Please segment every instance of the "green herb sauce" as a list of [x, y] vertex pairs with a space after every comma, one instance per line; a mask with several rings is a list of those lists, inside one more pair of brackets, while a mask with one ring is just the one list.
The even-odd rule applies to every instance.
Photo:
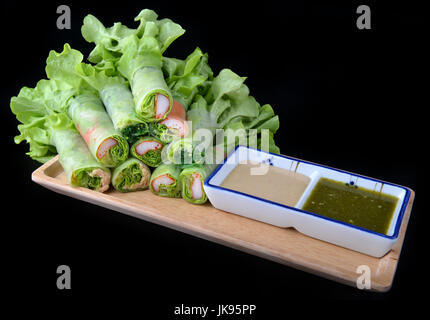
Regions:
[[302, 209], [314, 213], [330, 218], [357, 226], [383, 234], [387, 234], [397, 203], [398, 198], [387, 194], [325, 178], [321, 178], [316, 185], [307, 200]]

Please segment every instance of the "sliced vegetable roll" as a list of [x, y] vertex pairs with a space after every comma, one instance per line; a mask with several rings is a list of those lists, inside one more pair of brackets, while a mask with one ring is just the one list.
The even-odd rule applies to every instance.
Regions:
[[157, 167], [161, 163], [162, 159], [161, 152], [162, 154], [163, 143], [159, 140], [150, 136], [146, 136], [141, 138], [136, 142], [132, 145], [131, 150], [132, 155], [143, 162], [149, 166], [153, 167]]
[[107, 76], [105, 71], [100, 71], [90, 64], [83, 63], [83, 55], [78, 51], [73, 49], [66, 43], [62, 53], [51, 51], [47, 60], [47, 64], [46, 71], [49, 78], [54, 79], [68, 83], [73, 86], [90, 90], [99, 95], [113, 123], [115, 129], [123, 135], [129, 143], [133, 143], [141, 136], [148, 134], [148, 125], [137, 116], [132, 94], [124, 78], [117, 75], [111, 76]]
[[151, 176], [150, 185], [150, 189], [153, 193], [161, 196], [178, 198], [181, 197], [181, 186], [179, 182], [180, 168], [174, 165], [160, 164], [153, 172]]
[[130, 80], [132, 92], [134, 97], [136, 112], [146, 122], [159, 121], [165, 119], [171, 110], [173, 103], [173, 99], [165, 81], [160, 67], [144, 66], [134, 72]]
[[69, 185], [83, 187], [101, 192], [108, 190], [110, 184], [111, 174], [109, 170], [98, 163], [91, 154], [87, 146], [78, 131], [73, 128], [67, 128], [63, 129], [52, 129], [52, 140], [56, 148], [59, 155], [59, 160], [65, 172]]
[[195, 164], [197, 165], [186, 166], [181, 172], [179, 180], [181, 185], [182, 193], [182, 197], [187, 201], [194, 204], [202, 204], [207, 201], [207, 197], [203, 188], [203, 184], [205, 180], [216, 167], [216, 164], [208, 165], [203, 165]]
[[137, 117], [132, 94], [128, 87], [123, 83], [121, 84], [109, 85], [100, 90], [100, 96], [113, 123], [116, 130], [120, 131], [121, 134], [131, 145], [140, 137], [149, 133], [149, 128], [147, 123]]
[[90, 55], [89, 60], [100, 65], [102, 70], [113, 65], [117, 66], [120, 73], [130, 82], [136, 106], [136, 112], [145, 122], [161, 121], [169, 112], [173, 103], [172, 97], [161, 70], [162, 62], [162, 53], [168, 48], [171, 43], [185, 32], [180, 26], [169, 19], [158, 20], [157, 14], [153, 10], [143, 9], [135, 19], [139, 24], [138, 28], [131, 29], [119, 23], [110, 28], [105, 28], [101, 22], [93, 16], [89, 15], [84, 20], [84, 24], [82, 28], [82, 35], [89, 42], [93, 42], [97, 45]]
[[15, 137], [15, 142], [19, 143], [25, 140], [29, 143], [30, 150], [27, 154], [32, 158], [40, 162], [46, 162], [58, 153], [59, 160], [65, 172], [67, 180], [70, 185], [83, 187], [102, 192], [109, 188], [110, 180], [110, 171], [99, 163], [91, 154], [84, 140], [74, 126], [73, 122], [65, 112], [55, 112], [52, 107], [61, 109], [61, 105], [66, 104], [72, 93], [69, 87], [52, 80], [40, 80], [35, 89], [26, 87], [22, 88], [18, 96], [11, 99], [11, 109], [21, 123], [18, 127], [21, 134]]
[[112, 184], [117, 191], [123, 192], [127, 192], [143, 190], [148, 188], [151, 174], [150, 169], [141, 161], [134, 158], [130, 158], [116, 168], [114, 170], [112, 176]]
[[164, 143], [170, 143], [174, 137], [182, 138], [188, 134], [188, 128], [186, 120], [186, 113], [184, 108], [178, 101], [174, 100], [172, 109], [165, 119], [157, 123], [151, 123], [149, 127], [151, 135], [158, 138]]
[[87, 144], [89, 149], [94, 157], [102, 164], [108, 167], [115, 167], [127, 159], [129, 150], [128, 143], [115, 129], [99, 98], [92, 94], [81, 94], [72, 100], [68, 109], [68, 113]]

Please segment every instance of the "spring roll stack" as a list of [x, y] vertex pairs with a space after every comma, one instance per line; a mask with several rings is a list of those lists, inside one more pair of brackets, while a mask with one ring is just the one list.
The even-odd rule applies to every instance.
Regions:
[[[193, 204], [203, 204], [208, 200], [203, 187], [204, 181], [211, 173], [219, 162], [209, 161], [208, 153], [213, 153], [216, 129], [244, 130], [246, 142], [256, 141], [256, 147], [262, 147], [265, 133], [268, 138], [268, 151], [279, 153], [279, 148], [275, 145], [273, 137], [279, 126], [279, 120], [270, 105], [260, 106], [249, 93], [249, 88], [243, 83], [246, 79], [225, 68], [215, 77], [208, 63], [208, 55], [197, 48], [183, 60], [164, 56], [165, 50], [186, 31], [169, 19], [159, 19], [153, 10], [143, 9], [135, 19], [138, 25], [135, 29], [119, 23], [107, 28], [93, 15], [86, 16], [81, 30], [85, 40], [95, 45], [88, 57], [89, 63], [85, 63], [83, 54], [65, 44], [62, 52], [51, 51], [46, 62], [46, 74], [49, 80], [41, 80], [34, 89], [23, 87], [18, 96], [11, 99], [11, 109], [21, 123], [18, 127], [21, 134], [14, 139], [17, 144], [26, 139], [30, 146], [29, 156], [38, 161], [45, 162], [57, 154], [71, 186], [82, 187], [101, 192], [108, 191], [110, 183], [117, 192], [141, 191], [149, 188], [154, 194], [165, 197], [182, 198]], [[205, 129], [212, 133], [207, 146], [201, 149], [198, 142], [198, 129]], [[218, 153], [223, 156], [238, 143], [235, 139]]]

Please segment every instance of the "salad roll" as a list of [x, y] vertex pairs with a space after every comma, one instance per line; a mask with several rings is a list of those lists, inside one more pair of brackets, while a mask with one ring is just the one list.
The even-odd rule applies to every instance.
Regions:
[[52, 129], [52, 141], [56, 148], [59, 155], [59, 160], [65, 172], [68, 181], [71, 186], [78, 186], [101, 192], [108, 190], [110, 184], [111, 174], [109, 170], [96, 161], [88, 149], [86, 144], [77, 130], [73, 128], [67, 128], [63, 129]]
[[156, 137], [166, 144], [171, 142], [175, 137], [182, 138], [186, 136], [188, 132], [188, 126], [186, 120], [186, 113], [184, 108], [180, 102], [174, 100], [172, 109], [165, 119], [157, 123], [150, 123], [149, 128], [150, 134]]
[[150, 183], [150, 189], [154, 194], [166, 197], [179, 198], [181, 197], [181, 186], [179, 182], [180, 169], [178, 166], [165, 164], [160, 164], [153, 172], [151, 176]]
[[164, 80], [163, 74], [160, 68], [151, 66], [147, 66], [136, 70], [131, 79], [131, 89], [134, 97], [136, 112], [143, 120], [151, 122], [152, 121], [158, 121], [166, 118], [171, 110], [173, 104], [173, 100], [170, 92]]
[[173, 103], [172, 96], [163, 76], [162, 68], [162, 54], [169, 47], [171, 43], [185, 32], [180, 26], [169, 19], [158, 20], [158, 16], [153, 10], [143, 9], [135, 19], [139, 24], [138, 28], [131, 29], [117, 22], [112, 28], [107, 28], [96, 18], [90, 15], [85, 18], [81, 33], [88, 42], [94, 42], [96, 46], [89, 56], [89, 60], [100, 65], [102, 69], [106, 66], [116, 65], [119, 71], [130, 83], [138, 116], [146, 122], [162, 121], [170, 111]]
[[115, 129], [99, 98], [92, 94], [81, 94], [73, 99], [70, 104], [68, 109], [68, 113], [87, 144], [90, 151], [95, 158], [102, 164], [108, 167], [115, 167], [127, 159], [129, 150], [128, 143]]
[[143, 190], [148, 188], [151, 174], [150, 169], [141, 161], [134, 158], [130, 158], [116, 168], [114, 170], [112, 176], [112, 184], [117, 191], [122, 192], [129, 192]]
[[68, 183], [72, 186], [79, 186], [102, 192], [106, 191], [109, 187], [110, 181], [110, 171], [99, 163], [91, 154], [85, 142], [77, 130], [67, 113], [55, 111], [61, 109], [73, 95], [73, 90], [68, 86], [53, 80], [40, 80], [35, 88], [23, 87], [17, 97], [12, 97], [10, 106], [12, 111], [21, 123], [18, 127], [20, 135], [15, 137], [15, 143], [19, 143], [25, 140], [29, 143], [30, 150], [27, 154], [32, 158], [43, 163], [58, 154], [60, 162], [65, 172]]
[[133, 143], [141, 136], [143, 136], [149, 132], [148, 126], [144, 121], [137, 116], [132, 94], [124, 78], [120, 77], [115, 70], [108, 77], [106, 70], [101, 71], [89, 64], [83, 63], [83, 56], [79, 51], [72, 49], [67, 42], [64, 46], [63, 52], [59, 53], [51, 51], [47, 60], [47, 64], [46, 71], [49, 78], [54, 79], [68, 83], [73, 86], [90, 91], [99, 96], [103, 103], [115, 129], [122, 134], [129, 143]]
[[196, 204], [202, 204], [207, 201], [207, 197], [203, 188], [203, 184], [205, 180], [216, 167], [216, 164], [204, 164], [206, 165], [198, 164], [187, 166], [181, 171], [179, 180], [181, 185], [182, 193], [182, 198], [191, 203]]
[[140, 137], [149, 133], [149, 128], [147, 123], [137, 117], [134, 104], [133, 97], [129, 88], [123, 83], [117, 83], [119, 84], [105, 86], [100, 91], [100, 96], [105, 106], [107, 112], [112, 120], [114, 126], [129, 143], [132, 144]]
[[146, 136], [141, 138], [131, 146], [131, 154], [135, 157], [143, 162], [147, 165], [153, 167], [157, 167], [161, 163], [162, 159], [162, 153], [163, 143], [159, 140], [150, 136]]

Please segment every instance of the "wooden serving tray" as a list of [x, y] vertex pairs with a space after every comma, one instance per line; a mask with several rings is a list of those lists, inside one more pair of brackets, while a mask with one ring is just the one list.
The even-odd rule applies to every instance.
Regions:
[[356, 286], [357, 279], [361, 274], [357, 273], [357, 267], [364, 265], [369, 266], [371, 273], [371, 291], [387, 291], [391, 288], [404, 238], [406, 229], [414, 198], [414, 192], [412, 191], [404, 217], [398, 240], [391, 251], [381, 258], [376, 258], [306, 236], [291, 228], [281, 228], [216, 209], [209, 203], [202, 205], [192, 205], [182, 199], [176, 199], [166, 198], [154, 195], [149, 190], [129, 193], [120, 193], [112, 188], [104, 194], [84, 188], [76, 188], [68, 185], [64, 172], [57, 156], [34, 171], [32, 175], [32, 180], [41, 185], [56, 192], [95, 204], [196, 236], [295, 268], [352, 286]]

